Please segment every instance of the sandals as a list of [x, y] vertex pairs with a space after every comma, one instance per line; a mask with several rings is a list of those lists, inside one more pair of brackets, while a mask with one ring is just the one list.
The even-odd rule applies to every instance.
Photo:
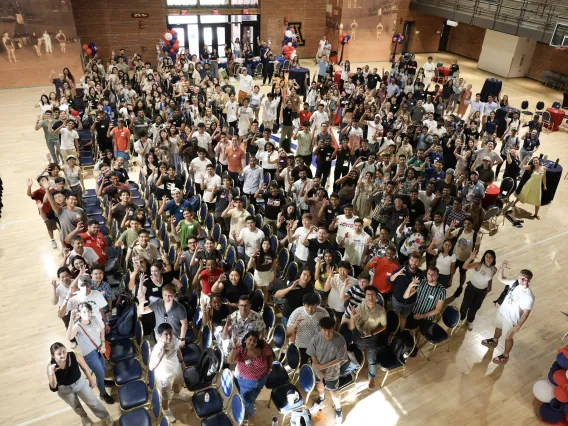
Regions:
[[502, 354], [492, 359], [493, 363], [500, 364], [504, 364], [508, 362], [509, 358], [509, 356], [504, 354]]
[[494, 338], [490, 338], [482, 341], [481, 344], [488, 347], [497, 347], [498, 343], [498, 340], [495, 340]]

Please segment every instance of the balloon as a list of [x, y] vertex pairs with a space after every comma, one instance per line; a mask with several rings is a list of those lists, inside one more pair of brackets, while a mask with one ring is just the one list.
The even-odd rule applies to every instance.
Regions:
[[173, 48], [168, 51], [172, 54], [176, 53], [175, 52], [175, 51]]
[[170, 34], [174, 35], [174, 36], [178, 33], [176, 31], [172, 29], [171, 31], [170, 29]]
[[289, 43], [288, 41], [287, 46], [292, 47], [292, 43], [290, 41]]
[[400, 36], [400, 39], [403, 40], [404, 40], [404, 36]]
[[567, 374], [567, 370], [563, 370], [561, 369], [553, 373], [553, 378], [555, 383], [560, 386], [568, 382]]
[[568, 359], [561, 351], [557, 356], [556, 361], [561, 368], [564, 369], [568, 370]]
[[87, 44], [83, 44], [82, 47], [83, 51], [84, 51], [86, 52], [89, 47]]
[[295, 29], [294, 28], [290, 28], [290, 31], [293, 33], [295, 33]]
[[565, 385], [560, 385], [555, 388], [554, 391], [554, 396], [557, 400], [561, 402], [566, 403], [568, 402], [568, 384], [563, 384]]
[[294, 35], [293, 34], [292, 31], [288, 30], [286, 30], [285, 33], [286, 36], [290, 38]]
[[554, 398], [554, 394], [555, 386], [551, 384], [548, 380], [538, 380], [533, 386], [533, 395], [540, 401], [544, 403], [548, 403]]
[[86, 52], [87, 54], [91, 55], [92, 53], [92, 49], [88, 48], [87, 47]]
[[170, 41], [173, 37], [171, 33], [165, 33], [164, 36], [165, 40]]
[[551, 406], [551, 404], [543, 404], [540, 408], [540, 415], [543, 421], [550, 424], [556, 424], [560, 422], [564, 419], [564, 414], [560, 411], [554, 410]]

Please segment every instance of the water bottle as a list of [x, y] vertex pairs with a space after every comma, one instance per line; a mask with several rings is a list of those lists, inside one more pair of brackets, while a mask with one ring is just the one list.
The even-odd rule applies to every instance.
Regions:
[[323, 414], [321, 408], [317, 413], [315, 417], [314, 418], [314, 422], [320, 421], [323, 417]]
[[205, 403], [209, 403], [210, 397], [208, 392], [206, 392], [204, 398]]
[[273, 417], [272, 419], [272, 423], [271, 426], [278, 426], [278, 419], [277, 417]]
[[559, 162], [559, 158], [557, 158], [556, 163], [555, 161], [554, 168], [556, 168], [558, 166]]

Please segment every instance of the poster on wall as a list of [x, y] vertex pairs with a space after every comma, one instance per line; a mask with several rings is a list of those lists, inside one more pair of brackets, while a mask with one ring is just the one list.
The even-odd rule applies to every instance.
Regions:
[[332, 42], [333, 50], [340, 51], [339, 35], [350, 35], [349, 43], [344, 46], [343, 59], [353, 62], [389, 61], [392, 45], [392, 35], [395, 29], [398, 11], [398, 0], [328, 0], [326, 11], [326, 37]]
[[0, 0], [0, 33], [2, 38], [0, 44], [0, 64], [2, 71], [0, 75], [0, 88], [7, 88], [27, 86], [48, 85], [50, 78], [58, 78], [65, 68], [69, 68], [72, 74], [80, 77], [82, 68], [80, 60], [81, 50], [77, 37], [70, 0]]

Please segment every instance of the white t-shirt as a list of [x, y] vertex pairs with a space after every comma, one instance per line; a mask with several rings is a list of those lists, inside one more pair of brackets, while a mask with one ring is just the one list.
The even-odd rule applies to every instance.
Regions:
[[[524, 310], [532, 310], [535, 301], [535, 297], [532, 291], [529, 287], [525, 288], [518, 284], [513, 290], [508, 293], [500, 307], [499, 311], [503, 318], [515, 325], [519, 322]], [[516, 280], [512, 279], [502, 280], [505, 285], [512, 286]]]
[[338, 215], [336, 224], [337, 230], [337, 242], [343, 239], [346, 232], [355, 233], [353, 232], [354, 226], [354, 221], [359, 217], [354, 215], [350, 218], [348, 218], [344, 215]]
[[264, 232], [257, 228], [252, 232], [246, 227], [240, 231], [239, 240], [243, 240], [243, 242], [245, 249], [245, 254], [250, 257], [252, 257], [256, 250], [260, 249], [262, 242], [265, 237]]
[[[295, 231], [292, 237], [292, 242], [296, 244], [296, 248], [295, 255], [301, 260], [307, 262], [309, 254], [308, 247], [305, 246], [300, 242], [308, 231], [310, 230], [303, 227], [298, 227]], [[312, 232], [308, 234], [308, 239], [312, 239], [317, 237], [316, 232]]]
[[366, 232], [362, 231], [359, 235], [354, 232], [350, 232], [350, 236], [344, 241], [345, 252], [343, 256], [343, 260], [347, 261], [356, 266], [360, 265], [364, 258], [364, 254], [366, 249], [366, 245], [370, 237]]
[[373, 137], [377, 130], [382, 130], [383, 128], [382, 124], [379, 122], [380, 123], [375, 123], [374, 119], [373, 121], [367, 121], [368, 130], [367, 131], [367, 139], [369, 140], [373, 139]]
[[70, 131], [66, 128], [65, 127], [60, 130], [61, 138], [61, 149], [68, 150], [74, 150], [75, 148], [75, 140], [79, 138], [78, 132], [75, 130]]
[[335, 274], [331, 279], [331, 288], [330, 292], [328, 296], [328, 306], [337, 312], [345, 312], [344, 301], [340, 300], [340, 295], [345, 287], [345, 293], [349, 286], [358, 285], [358, 282], [355, 278], [348, 276], [344, 282], [341, 281], [339, 274]]
[[[166, 381], [172, 377], [176, 377], [179, 373], [181, 366], [177, 356], [177, 351], [179, 347], [179, 340], [173, 335], [168, 352], [164, 355], [155, 370], [155, 376], [158, 381]], [[150, 359], [150, 364], [155, 364], [158, 360], [163, 350], [163, 342], [157, 342], [152, 351]]]
[[[81, 255], [85, 260], [88, 265], [91, 266], [97, 263], [99, 259], [99, 257], [95, 251], [90, 247], [84, 247], [84, 251], [82, 255]], [[78, 253], [74, 250], [72, 250], [69, 255], [67, 262], [67, 265], [70, 265], [71, 261], [74, 257], [78, 255]]]
[[212, 142], [211, 137], [208, 132], [203, 132], [205, 133], [201, 134], [197, 131], [193, 133], [192, 137], [197, 139], [197, 143], [198, 147], [201, 147], [205, 149], [209, 152], [211, 145]]
[[240, 211], [234, 208], [234, 209], [229, 210], [230, 216], [230, 227], [231, 239], [233, 231], [238, 235], [240, 234], [241, 230], [245, 228], [246, 224], [246, 218], [251, 214], [246, 210], [244, 209]]
[[202, 180], [202, 176], [206, 175], [206, 166], [212, 162], [207, 158], [205, 158], [202, 162], [199, 157], [197, 157], [192, 160], [190, 164], [193, 165], [194, 177], [194, 182], [200, 184]]
[[250, 75], [247, 74], [246, 76], [240, 73], [239, 78], [239, 91], [242, 91], [248, 94], [252, 91], [253, 79]]
[[235, 102], [228, 101], [225, 106], [227, 110], [227, 121], [229, 122], [233, 122], [237, 120], [237, 112], [238, 104], [235, 100]]
[[248, 107], [241, 106], [239, 113], [239, 121], [238, 126], [239, 132], [239, 136], [244, 136], [248, 131], [250, 127], [250, 121], [253, 117], [253, 113], [252, 108]]
[[438, 249], [436, 249], [436, 266], [439, 270], [439, 274], [444, 275], [450, 275], [451, 271], [451, 267], [452, 263], [456, 262], [456, 258], [455, 254], [448, 256], [442, 256]]
[[213, 197], [213, 191], [214, 187], [220, 188], [222, 184], [221, 178], [217, 175], [212, 176], [206, 176], [205, 179], [205, 187], [211, 191], [204, 191], [203, 197], [203, 201], [212, 203], [216, 201], [216, 198]]
[[67, 305], [67, 313], [78, 308], [79, 304], [83, 302], [87, 302], [91, 305], [92, 309], [92, 314], [102, 325], [103, 323], [102, 313], [101, 315], [100, 309], [107, 307], [107, 302], [102, 293], [96, 290], [91, 290], [88, 296], [83, 294], [80, 292], [76, 293], [73, 297], [71, 297]]
[[418, 195], [418, 199], [423, 202], [423, 203], [425, 207], [425, 213], [429, 213], [431, 209], [431, 205], [435, 198], [435, 193], [432, 193], [429, 197], [426, 192], [427, 191], [421, 190], [420, 190]]

